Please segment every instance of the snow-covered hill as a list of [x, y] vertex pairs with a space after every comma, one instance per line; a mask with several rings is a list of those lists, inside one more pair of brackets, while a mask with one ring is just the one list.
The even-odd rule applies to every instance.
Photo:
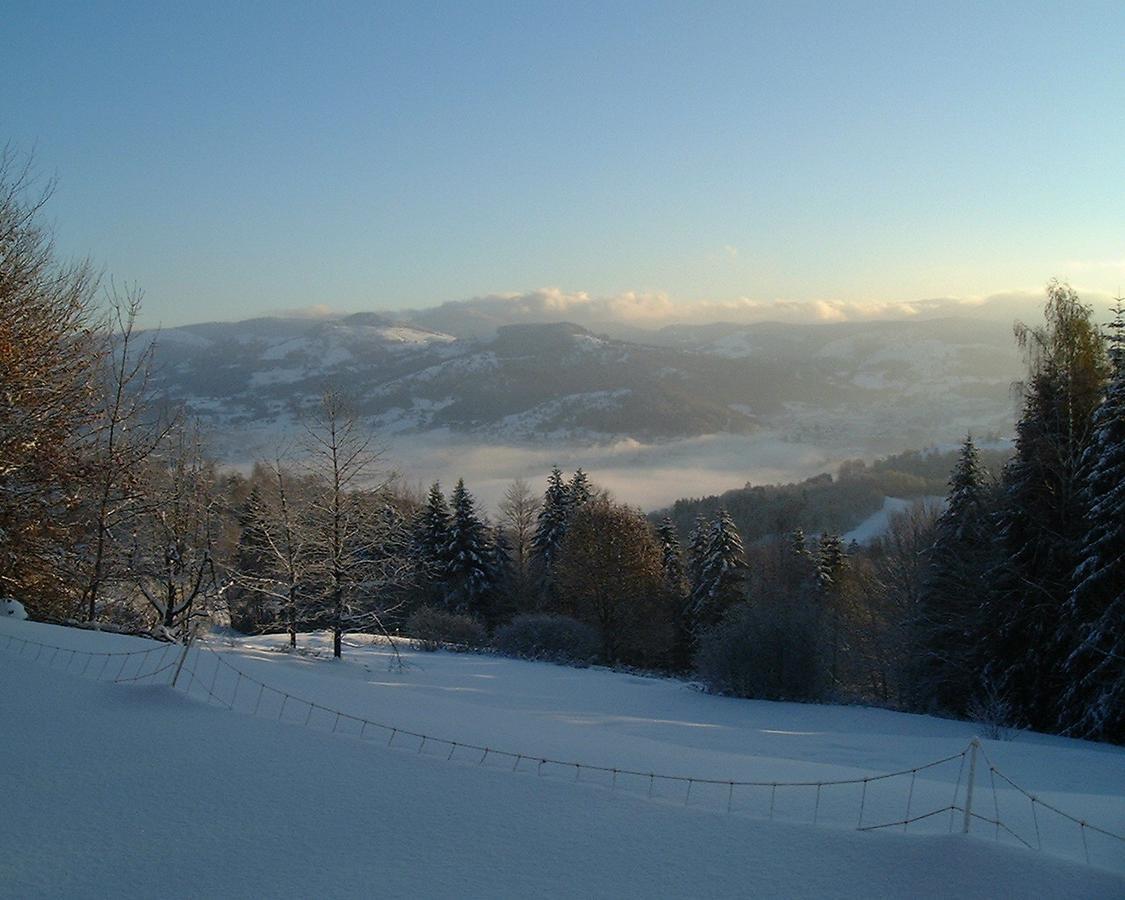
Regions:
[[[947, 833], [943, 815], [934, 828], [857, 833], [852, 823], [804, 824], [810, 812], [779, 790], [773, 821], [766, 816], [768, 793], [736, 795], [731, 813], [698, 783], [692, 796], [659, 785], [654, 792], [590, 772], [538, 771], [537, 759], [550, 756], [634, 769], [752, 780], [823, 780], [872, 775], [958, 752], [972, 734], [971, 725], [878, 710], [738, 701], [702, 695], [680, 682], [471, 655], [407, 653], [405, 671], [388, 670], [386, 649], [353, 639], [342, 662], [276, 652], [280, 641], [264, 637], [214, 645], [223, 661], [211, 676], [209, 649], [189, 658], [191, 695], [152, 682], [104, 683], [131, 663], [85, 665], [67, 650], [123, 652], [151, 647], [140, 639], [3, 620], [0, 624], [0, 757], [5, 761], [0, 783], [0, 896], [111, 896], [554, 896], [1119, 897], [1125, 890], [1125, 879], [1103, 868], [997, 843], [983, 825], [970, 837]], [[983, 742], [995, 765], [1048, 801], [1114, 828], [1125, 826], [1125, 751], [1035, 734], [1011, 742]], [[356, 730], [360, 716], [393, 723], [399, 728], [529, 754], [518, 762], [438, 744]], [[914, 803], [951, 791], [958, 772], [940, 769], [909, 779]], [[873, 782], [866, 799], [869, 816], [904, 799], [894, 787], [881, 802]], [[258, 689], [251, 677], [322, 705], [315, 709]], [[852, 802], [824, 791], [822, 817]], [[251, 717], [202, 702], [209, 690]], [[18, 639], [69, 649], [43, 651]], [[997, 793], [1003, 816], [1013, 796]], [[358, 718], [340, 723], [335, 708]]]

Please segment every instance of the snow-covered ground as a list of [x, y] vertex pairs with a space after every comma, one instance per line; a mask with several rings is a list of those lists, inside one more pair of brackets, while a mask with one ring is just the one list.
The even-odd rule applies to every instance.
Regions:
[[920, 500], [891, 497], [885, 497], [883, 506], [854, 528], [841, 537], [845, 544], [853, 542], [863, 545], [868, 545], [888, 532], [892, 517], [908, 510], [916, 503], [923, 502], [939, 510], [944, 506], [945, 498], [940, 496], [927, 496]]
[[[970, 837], [957, 834], [959, 817], [943, 814], [903, 829], [855, 832], [860, 785], [821, 788], [790, 788], [754, 788], [664, 781], [538, 764], [544, 758], [721, 781], [823, 781], [869, 777], [953, 755], [951, 763], [864, 786], [865, 825], [948, 803], [965, 776], [959, 755], [975, 731], [971, 724], [871, 709], [742, 701], [705, 695], [678, 681], [472, 655], [404, 653], [405, 669], [390, 669], [388, 648], [357, 637], [348, 641], [342, 663], [317, 655], [283, 653], [284, 638], [213, 639], [189, 656], [177, 691], [166, 686], [172, 668], [153, 679], [112, 683], [174, 662], [178, 650], [159, 645], [146, 657], [87, 658], [21, 644], [18, 638], [91, 653], [152, 649], [145, 640], [4, 619], [0, 629], [0, 896], [529, 896], [950, 896], [1125, 897], [1123, 845], [1087, 834], [1093, 867], [1084, 864], [1079, 830], [1070, 833], [1043, 808], [1037, 814], [1047, 854], [995, 841], [992, 826], [977, 822]], [[984, 752], [997, 769], [1047, 802], [1119, 833], [1125, 829], [1125, 749], [1039, 735], [1021, 734], [1011, 741], [983, 741]], [[994, 795], [982, 755], [974, 807], [1023, 829], [1032, 826], [1028, 799], [1001, 785]], [[328, 645], [317, 635], [301, 641], [322, 654]], [[393, 733], [359, 724], [362, 718], [401, 729]], [[458, 742], [420, 742], [405, 731]], [[207, 701], [208, 690], [237, 712]]]

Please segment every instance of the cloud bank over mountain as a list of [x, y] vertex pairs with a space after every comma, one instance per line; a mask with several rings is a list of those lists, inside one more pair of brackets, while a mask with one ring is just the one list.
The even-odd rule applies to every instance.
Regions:
[[[610, 296], [596, 296], [584, 291], [569, 291], [555, 287], [517, 293], [497, 293], [449, 302], [427, 309], [398, 311], [395, 315], [427, 326], [463, 333], [485, 334], [507, 324], [541, 324], [566, 320], [592, 328], [614, 325], [653, 329], [669, 325], [723, 323], [748, 324], [769, 321], [797, 324], [934, 319], [952, 317], [966, 317], [1008, 322], [1018, 319], [1033, 321], [1038, 315], [1043, 302], [1043, 291], [1013, 290], [980, 297], [945, 297], [903, 301], [805, 300], [739, 298], [727, 301], [706, 300], [690, 301], [673, 300], [667, 293], [630, 291]], [[1113, 299], [1105, 294], [1089, 293], [1082, 296], [1101, 315]]]

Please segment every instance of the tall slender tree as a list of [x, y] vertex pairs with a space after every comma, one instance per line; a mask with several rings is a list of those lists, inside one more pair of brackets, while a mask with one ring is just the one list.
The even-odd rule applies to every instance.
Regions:
[[517, 609], [526, 609], [531, 607], [533, 539], [541, 500], [533, 494], [528, 482], [517, 478], [507, 489], [500, 505], [500, 523], [509, 552], [510, 568], [508, 582], [512, 601]]
[[846, 602], [846, 589], [845, 576], [849, 567], [848, 557], [839, 534], [823, 533], [818, 543], [816, 559], [816, 577], [828, 622], [829, 676], [834, 687], [840, 685], [840, 659], [845, 628]]
[[570, 511], [570, 500], [569, 493], [560, 468], [556, 464], [550, 473], [542, 505], [539, 510], [537, 526], [532, 543], [534, 554], [534, 567], [544, 601], [550, 606], [554, 593], [554, 570], [561, 544], [566, 532]]
[[413, 549], [418, 587], [425, 603], [441, 605], [445, 603], [448, 587], [446, 579], [449, 566], [449, 557], [451, 513], [439, 482], [435, 481], [430, 487], [424, 504], [417, 513], [414, 526]]
[[1024, 389], [1024, 409], [1016, 429], [1016, 453], [1004, 472], [999, 519], [999, 563], [990, 575], [993, 586], [986, 611], [988, 626], [983, 635], [989, 662], [985, 676], [994, 683], [1017, 721], [1042, 730], [1055, 726], [1066, 679], [1067, 640], [1059, 638], [1057, 626], [1072, 589], [1072, 575], [1078, 562], [1078, 547], [1086, 529], [1082, 495], [1082, 464], [1093, 437], [1093, 414], [1101, 399], [1107, 367], [1104, 343], [1090, 312], [1071, 287], [1054, 281], [1048, 286], [1043, 327], [1017, 327], [1017, 339], [1028, 358], [1029, 376]]
[[143, 473], [175, 422], [157, 415], [150, 390], [150, 377], [156, 342], [152, 339], [138, 349], [135, 328], [142, 301], [140, 289], [132, 288], [119, 293], [115, 288], [109, 289], [110, 323], [106, 336], [104, 373], [98, 395], [97, 416], [90, 430], [91, 471], [90, 486], [94, 493], [87, 504], [90, 538], [79, 551], [77, 580], [81, 587], [81, 614], [89, 621], [96, 620], [106, 587], [122, 580], [128, 549], [128, 538], [143, 501]]
[[[250, 586], [272, 597], [280, 612], [280, 618], [286, 628], [291, 648], [296, 648], [298, 627], [307, 617], [306, 601], [309, 588], [309, 577], [313, 564], [309, 551], [312, 535], [305, 526], [307, 518], [300, 494], [292, 489], [293, 477], [283, 463], [280, 451], [265, 468], [265, 484], [269, 487], [262, 491], [264, 512], [260, 519], [271, 563], [265, 567], [265, 574], [250, 578]], [[247, 580], [246, 575], [240, 572], [236, 579], [244, 584]]]
[[693, 633], [688, 586], [682, 551], [677, 530], [670, 517], [665, 515], [655, 531], [660, 548], [665, 589], [672, 615], [674, 634], [672, 663], [675, 668], [685, 670], [691, 666], [692, 637]]
[[309, 505], [310, 531], [309, 551], [316, 564], [318, 580], [322, 585], [318, 600], [321, 619], [333, 634], [333, 656], [341, 657], [343, 636], [351, 631], [376, 629], [387, 634], [381, 617], [389, 610], [389, 588], [407, 580], [406, 535], [388, 533], [377, 513], [385, 504], [389, 480], [377, 470], [379, 455], [355, 412], [340, 392], [330, 387], [305, 425], [307, 465], [316, 486]]
[[980, 673], [984, 665], [977, 652], [978, 635], [983, 625], [982, 603], [986, 588], [985, 573], [989, 563], [993, 533], [991, 491], [974, 441], [967, 435], [950, 478], [947, 503], [936, 524], [934, 542], [929, 551], [928, 571], [915, 618], [910, 626], [917, 655], [909, 664], [910, 676], [916, 695], [943, 710], [962, 714], [979, 689]]

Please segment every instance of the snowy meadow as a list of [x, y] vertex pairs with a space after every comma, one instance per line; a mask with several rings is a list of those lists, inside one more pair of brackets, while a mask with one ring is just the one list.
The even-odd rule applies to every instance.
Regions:
[[[188, 652], [173, 688], [182, 648], [131, 637], [8, 620], [0, 622], [0, 751], [4, 758], [2, 840], [19, 851], [0, 858], [0, 894], [7, 896], [290, 896], [362, 894], [388, 896], [954, 896], [1120, 897], [1125, 890], [1125, 844], [1052, 814], [1050, 805], [1118, 835], [1125, 830], [1125, 749], [1026, 732], [980, 743], [970, 835], [961, 834], [972, 724], [876, 709], [742, 700], [705, 695], [684, 681], [515, 660], [488, 654], [400, 652], [360, 635], [348, 639], [343, 660], [332, 660], [329, 636], [302, 635], [303, 653], [287, 652], [284, 637], [210, 637]], [[1007, 781], [1033, 792], [1039, 809]], [[911, 818], [911, 824], [858, 831]]]

